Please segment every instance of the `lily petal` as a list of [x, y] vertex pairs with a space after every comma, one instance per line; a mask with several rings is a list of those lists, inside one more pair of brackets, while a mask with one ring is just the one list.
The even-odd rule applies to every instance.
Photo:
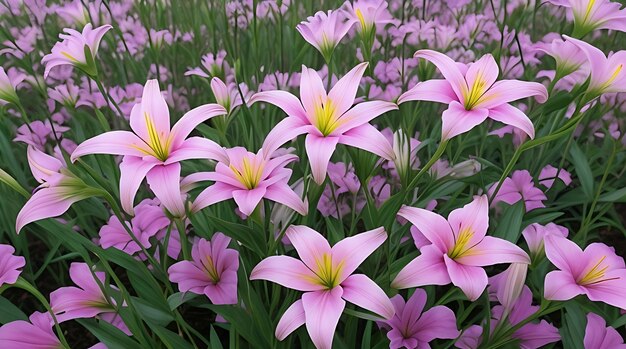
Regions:
[[136, 135], [131, 132], [125, 131], [110, 131], [86, 140], [77, 146], [71, 156], [71, 161], [73, 162], [80, 157], [90, 154], [128, 155], [141, 157], [152, 154], [151, 152], [146, 144]]
[[427, 285], [445, 285], [451, 282], [446, 265], [444, 264], [443, 255], [434, 245], [427, 245], [420, 250], [421, 254], [409, 263], [400, 271], [391, 284], [392, 288], [402, 289]]
[[398, 98], [397, 103], [400, 104], [410, 101], [429, 101], [447, 104], [453, 101], [460, 101], [447, 80], [439, 79], [431, 79], [423, 82], [419, 82], [413, 87], [404, 93]]
[[280, 341], [284, 340], [287, 336], [305, 323], [305, 314], [301, 299], [293, 303], [285, 312], [279, 321], [276, 328], [275, 333], [276, 338]]
[[155, 158], [154, 161], [146, 161], [142, 158], [134, 156], [125, 156], [120, 164], [120, 200], [122, 209], [130, 215], [134, 215], [134, 199], [138, 190], [140, 185], [150, 170], [158, 164]]
[[447, 252], [454, 247], [454, 236], [451, 228], [447, 220], [443, 217], [433, 212], [424, 209], [407, 206], [403, 206], [398, 212], [398, 216], [405, 218], [421, 232], [427, 240], [434, 244], [434, 245], [442, 254]]
[[258, 187], [253, 189], [248, 190], [246, 189], [233, 191], [232, 194], [234, 200], [238, 206], [239, 210], [246, 216], [250, 216], [254, 210], [258, 205], [264, 196], [266, 192], [266, 187]]
[[308, 134], [305, 141], [306, 150], [310, 163], [312, 175], [315, 182], [320, 185], [323, 183], [326, 178], [328, 164], [339, 140], [339, 137], [322, 137], [312, 134]]
[[480, 267], [468, 266], [458, 263], [450, 258], [445, 254], [443, 258], [451, 280], [453, 284], [461, 289], [471, 302], [479, 298], [487, 286], [488, 280], [487, 275], [484, 269]]
[[350, 275], [387, 239], [387, 234], [382, 226], [378, 228], [348, 237], [340, 241], [332, 247], [332, 261], [335, 266], [340, 269], [339, 281], [340, 283]]
[[339, 143], [351, 146], [368, 151], [381, 157], [387, 160], [393, 160], [395, 157], [392, 146], [386, 138], [373, 126], [368, 123], [366, 123], [349, 130], [340, 136]]
[[342, 292], [342, 288], [338, 286], [331, 290], [308, 292], [302, 295], [303, 307], [305, 311], [306, 323], [307, 330], [313, 342], [317, 349], [331, 349], [334, 335], [339, 319], [345, 307], [345, 301], [341, 298]]
[[264, 259], [255, 266], [250, 275], [250, 280], [267, 280], [295, 290], [307, 292], [310, 291], [321, 290], [325, 288], [321, 283], [317, 282], [318, 278], [302, 261], [288, 256], [271, 256]]
[[206, 104], [195, 108], [184, 114], [172, 128], [170, 135], [170, 140], [173, 149], [178, 148], [192, 131], [200, 124], [207, 120], [216, 116], [228, 114], [226, 110], [223, 106], [216, 104]]
[[388, 320], [394, 316], [395, 310], [393, 305], [383, 290], [373, 281], [365, 275], [361, 274], [355, 274], [350, 276], [341, 283], [343, 289], [343, 293], [342, 297], [347, 301], [377, 314]]
[[442, 113], [442, 140], [448, 140], [458, 135], [469, 131], [486, 120], [489, 114], [489, 110], [482, 108], [475, 108], [467, 111], [459, 102], [453, 101], [446, 110]]
[[340, 79], [337, 82], [331, 89], [328, 94], [328, 99], [332, 102], [335, 107], [335, 112], [339, 115], [343, 115], [354, 103], [361, 79], [368, 65], [367, 61], [359, 64], [348, 72]]
[[534, 139], [535, 133], [534, 126], [532, 122], [527, 115], [517, 108], [514, 107], [509, 104], [502, 104], [502, 105], [489, 109], [489, 118], [517, 128], [521, 130], [527, 134], [531, 139]]
[[298, 254], [305, 265], [315, 272], [318, 268], [318, 262], [322, 259], [324, 255], [331, 255], [331, 248], [326, 239], [318, 232], [306, 226], [300, 225], [292, 225], [286, 230], [286, 235], [298, 253]]
[[167, 165], [160, 165], [155, 167], [148, 172], [146, 178], [151, 190], [160, 201], [163, 206], [173, 215], [179, 217], [183, 217], [185, 214], [185, 208], [180, 187], [180, 179], [181, 165], [178, 163]]
[[436, 66], [447, 81], [449, 81], [452, 89], [455, 93], [458, 101], [464, 100], [463, 99], [468, 90], [468, 86], [465, 80], [464, 75], [458, 67], [456, 62], [446, 55], [437, 51], [429, 50], [418, 50], [414, 55], [415, 58], [422, 58], [427, 60]]

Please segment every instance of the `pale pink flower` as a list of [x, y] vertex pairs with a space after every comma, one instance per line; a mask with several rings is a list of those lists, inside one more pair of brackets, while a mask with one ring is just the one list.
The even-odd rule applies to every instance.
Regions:
[[569, 233], [567, 228], [551, 223], [544, 226], [537, 223], [533, 223], [525, 228], [522, 233], [530, 251], [531, 257], [535, 258], [544, 255], [544, 241], [546, 236], [550, 234], [555, 234], [560, 236], [567, 237]]
[[423, 312], [427, 299], [426, 292], [422, 289], [416, 289], [413, 295], [405, 302], [401, 295], [396, 295], [390, 299], [393, 304], [395, 309], [395, 314], [392, 319], [384, 323], [391, 328], [386, 334], [390, 341], [390, 348], [393, 349], [403, 348], [412, 349], [429, 347], [428, 343], [435, 339], [455, 339], [459, 334], [456, 324], [456, 320], [454, 312], [445, 306], [435, 306]]
[[432, 244], [420, 248], [421, 254], [402, 269], [392, 283], [392, 287], [401, 289], [426, 285], [445, 285], [451, 283], [460, 288], [470, 300], [474, 301], [482, 294], [488, 282], [486, 271], [481, 267], [504, 263], [531, 263], [528, 255], [516, 245], [508, 241], [486, 235], [489, 222], [487, 197], [484, 195], [476, 198], [471, 202], [463, 207], [452, 211], [447, 220], [438, 214], [419, 208], [404, 206], [399, 210], [398, 215], [410, 221]]
[[358, 23], [357, 30], [363, 35], [373, 35], [377, 29], [381, 29], [386, 25], [394, 22], [395, 20], [387, 8], [388, 4], [387, 1], [381, 0], [357, 0], [353, 2], [346, 1], [342, 7], [342, 10], [345, 11], [353, 22]]
[[547, 234], [545, 238], [545, 251], [547, 258], [559, 269], [550, 272], [545, 276], [544, 297], [548, 300], [566, 301], [584, 293], [591, 301], [600, 301], [622, 309], [626, 309], [626, 270], [624, 259], [616, 254], [614, 249], [602, 243], [592, 243], [583, 250], [574, 242], [562, 236], [555, 234]]
[[287, 154], [274, 157], [266, 156], [263, 148], [256, 154], [249, 152], [244, 147], [237, 147], [226, 150], [226, 159], [219, 161], [216, 166], [214, 172], [198, 172], [186, 177], [182, 185], [193, 182], [204, 181], [211, 181], [216, 182], [198, 195], [192, 206], [192, 211], [196, 212], [212, 204], [233, 198], [239, 209], [244, 215], [249, 216], [254, 210], [263, 198], [286, 205], [295, 211], [303, 215], [307, 214], [308, 206], [289, 186], [288, 181], [291, 176], [292, 171], [284, 166], [298, 159], [296, 155]]
[[231, 239], [220, 233], [215, 233], [210, 241], [201, 238], [195, 242], [192, 249], [192, 261], [181, 261], [171, 266], [168, 271], [170, 281], [177, 283], [180, 291], [206, 295], [213, 304], [237, 304], [237, 272], [239, 265], [239, 255], [238, 251], [228, 248]]
[[183, 75], [187, 76], [194, 75], [206, 78], [217, 77], [223, 78], [230, 75], [229, 74], [231, 70], [229, 63], [225, 60], [227, 53], [222, 50], [216, 54], [210, 53], [202, 56], [201, 63], [201, 67], [191, 68]]
[[307, 42], [316, 48], [323, 56], [327, 63], [329, 62], [335, 48], [348, 31], [353, 26], [353, 21], [348, 20], [343, 11], [329, 11], [326, 13], [319, 11], [313, 16], [308, 17], [306, 21], [301, 22], [296, 28]]
[[149, 80], [145, 85], [141, 101], [131, 110], [130, 123], [132, 131], [113, 131], [101, 134], [85, 141], [78, 146], [71, 156], [72, 161], [87, 154], [102, 154], [123, 155], [124, 157], [120, 166], [120, 198], [123, 210], [133, 215], [133, 201], [141, 183], [146, 177], [151, 190], [169, 212], [177, 216], [185, 216], [185, 208], [180, 189], [180, 176], [181, 168], [180, 161], [191, 159], [211, 159], [227, 161], [225, 152], [217, 143], [202, 137], [187, 137], [197, 125], [214, 116], [226, 114], [226, 109], [216, 104], [208, 104], [197, 107], [186, 113], [174, 126], [170, 127], [170, 116], [168, 107], [156, 80]]
[[25, 258], [21, 256], [15, 256], [14, 254], [15, 250], [13, 246], [10, 245], [0, 244], [0, 287], [6, 284], [12, 284], [16, 282], [21, 273], [21, 268], [25, 267]]
[[446, 140], [468, 131], [483, 122], [488, 118], [519, 128], [533, 138], [535, 134], [534, 127], [531, 121], [523, 112], [509, 104], [513, 101], [533, 96], [541, 103], [545, 102], [548, 96], [546, 88], [539, 83], [515, 80], [504, 80], [496, 81], [499, 73], [498, 67], [492, 55], [486, 54], [477, 61], [469, 65], [457, 62], [444, 54], [430, 50], [420, 50], [415, 53], [415, 57], [428, 60], [438, 68], [445, 79], [434, 79], [421, 82], [398, 98], [398, 104], [408, 101], [421, 100], [450, 104], [442, 115], [442, 139]]
[[353, 106], [360, 81], [368, 63], [361, 63], [339, 80], [327, 95], [320, 77], [315, 70], [303, 66], [300, 87], [300, 99], [285, 91], [266, 91], [255, 94], [250, 100], [251, 104], [259, 101], [271, 103], [282, 109], [288, 116], [276, 125], [266, 137], [263, 148], [269, 153], [301, 134], [307, 133], [305, 145], [314, 180], [319, 184], [324, 182], [329, 161], [338, 143], [359, 148], [371, 152], [388, 160], [394, 160], [393, 148], [385, 138], [369, 121], [386, 112], [398, 108], [394, 103], [379, 101], [366, 101]]
[[6, 73], [3, 67], [0, 67], [0, 106], [8, 103], [19, 104], [19, 99], [16, 92], [17, 86], [26, 78], [25, 74], [20, 72], [13, 68], [9, 69]]
[[579, 70], [587, 61], [583, 51], [576, 45], [569, 41], [559, 38], [553, 40], [549, 43], [540, 42], [536, 45], [536, 49], [545, 53], [553, 57], [556, 62], [556, 70], [560, 78], [567, 76], [572, 73]]
[[347, 301], [369, 310], [389, 320], [395, 313], [394, 306], [381, 288], [364, 274], [353, 274], [360, 264], [386, 240], [387, 235], [382, 227], [346, 238], [338, 242], [331, 248], [327, 240], [319, 233], [305, 226], [292, 226], [287, 230], [286, 235], [300, 256], [301, 260], [288, 256], [269, 256], [262, 261], [251, 271], [250, 280], [268, 280], [289, 288], [305, 292], [301, 299], [292, 304], [283, 315], [277, 326], [275, 335], [281, 341], [298, 328], [305, 324], [312, 341], [318, 349], [330, 349], [338, 322]]
[[43, 57], [42, 62], [45, 65], [44, 78], [48, 76], [50, 70], [54, 67], [62, 65], [71, 65], [79, 68], [91, 76], [95, 76], [97, 72], [94, 62], [97, 56], [100, 42], [107, 31], [111, 29], [112, 25], [104, 25], [93, 29], [91, 23], [87, 23], [81, 32], [68, 28], [64, 29], [65, 34], [58, 35], [62, 40], [54, 45], [50, 53]]
[[0, 347], [4, 349], [24, 349], [28, 348], [47, 349], [57, 349], [64, 348], [52, 330], [53, 323], [50, 314], [46, 313], [35, 312], [29, 317], [29, 321], [18, 320], [7, 323], [0, 327]]
[[623, 338], [615, 328], [606, 325], [606, 321], [600, 316], [594, 313], [588, 313], [586, 317], [587, 319], [587, 324], [585, 329], [584, 344], [584, 349], [625, 349], [626, 345]]
[[618, 2], [612, 2], [608, 0], [547, 0], [552, 4], [569, 8], [569, 14], [574, 18], [575, 33], [580, 37], [596, 29], [603, 29], [616, 30], [626, 32], [626, 9], [622, 9], [623, 5]]
[[211, 79], [211, 89], [215, 97], [217, 104], [221, 105], [227, 110], [229, 114], [237, 107], [243, 104], [239, 91], [235, 83], [231, 83], [227, 86], [220, 78], [216, 77]]

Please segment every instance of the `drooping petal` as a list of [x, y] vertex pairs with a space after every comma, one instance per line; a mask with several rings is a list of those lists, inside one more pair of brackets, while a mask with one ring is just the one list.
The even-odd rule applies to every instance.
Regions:
[[561, 339], [558, 329], [544, 320], [542, 320], [538, 323], [530, 323], [525, 325], [516, 331], [512, 336], [512, 338], [520, 339], [520, 345], [524, 348], [540, 348], [545, 346], [550, 343], [557, 342]]
[[160, 201], [163, 206], [173, 215], [179, 217], [183, 217], [185, 214], [185, 208], [180, 188], [180, 177], [181, 167], [179, 163], [175, 163], [168, 165], [160, 165], [155, 167], [148, 172], [146, 178], [151, 190]]
[[397, 103], [400, 104], [410, 101], [429, 101], [447, 104], [451, 103], [453, 101], [460, 101], [447, 80], [437, 79], [432, 79], [422, 82], [418, 82], [415, 86], [404, 93], [398, 98]]
[[490, 89], [482, 95], [475, 107], [490, 109], [494, 107], [518, 100], [534, 96], [539, 103], [543, 103], [547, 100], [548, 96], [547, 90], [544, 85], [536, 82], [532, 82], [516, 80], [501, 80], [494, 83]]
[[621, 309], [626, 309], [626, 299], [624, 296], [626, 293], [626, 269], [618, 269], [607, 272], [604, 278], [604, 281], [600, 281], [590, 285], [585, 286], [585, 292], [590, 300], [603, 302]]
[[480, 267], [468, 266], [458, 263], [450, 258], [445, 254], [443, 258], [449, 274], [449, 276], [453, 284], [461, 289], [471, 302], [479, 298], [487, 286], [488, 280], [485, 270]]
[[83, 197], [77, 196], [68, 196], [59, 191], [59, 189], [55, 187], [48, 188], [42, 188], [35, 192], [31, 197], [24, 205], [18, 214], [16, 220], [16, 232], [19, 233], [24, 226], [32, 222], [47, 218], [60, 216], [68, 210], [72, 203], [83, 199]]
[[531, 120], [519, 109], [514, 107], [509, 104], [502, 104], [489, 110], [489, 118], [517, 128], [521, 130], [527, 134], [531, 139], [534, 139], [535, 133], [534, 126]]
[[125, 156], [120, 164], [120, 200], [122, 209], [130, 215], [134, 215], [134, 199], [141, 183], [151, 169], [158, 164], [155, 158], [154, 161], [146, 160], [142, 158], [134, 156]]
[[520, 247], [506, 240], [489, 236], [486, 236], [476, 245], [471, 248], [455, 259], [459, 263], [470, 266], [485, 266], [506, 263], [519, 263], [530, 264], [530, 258]]
[[371, 152], [387, 160], [393, 161], [395, 157], [392, 146], [386, 138], [373, 126], [368, 123], [366, 123], [351, 129], [347, 131], [339, 137], [339, 143], [351, 146]]
[[283, 340], [290, 334], [305, 323], [305, 314], [301, 299], [293, 303], [285, 312], [282, 316], [278, 323], [275, 331], [275, 335], [278, 340], [281, 341]]
[[306, 292], [310, 291], [321, 290], [325, 288], [314, 273], [301, 261], [292, 257], [286, 256], [271, 256], [264, 259], [255, 266], [250, 275], [250, 280], [267, 280], [281, 285], [288, 288]]
[[208, 187], [199, 194], [196, 198], [192, 205], [191, 212], [197, 212], [202, 209], [216, 203], [232, 198], [233, 191], [240, 189], [224, 183], [216, 182], [216, 183]]
[[331, 89], [328, 94], [328, 98], [335, 107], [335, 112], [339, 115], [343, 115], [354, 103], [361, 79], [368, 65], [367, 61], [359, 64], [347, 73], [340, 79], [337, 82]]
[[342, 290], [339, 285], [330, 290], [303, 293], [302, 300], [306, 320], [305, 324], [310, 337], [317, 349], [331, 349], [335, 330], [337, 326], [339, 319], [345, 307], [345, 301], [341, 298]]
[[186, 139], [170, 154], [165, 162], [166, 165], [184, 160], [193, 159], [208, 159], [228, 163], [228, 157], [222, 146], [209, 139], [201, 137], [191, 137]]
[[544, 285], [544, 298], [548, 300], [556, 300], [563, 301], [571, 299], [585, 292], [582, 288], [578, 286], [572, 276], [568, 272], [558, 270], [550, 272], [546, 275]]
[[77, 146], [71, 156], [71, 161], [74, 161], [80, 157], [90, 154], [128, 155], [142, 157], [147, 155], [151, 155], [151, 152], [146, 144], [141, 139], [131, 132], [125, 131], [110, 131], [86, 140]]
[[332, 247], [332, 259], [333, 265], [340, 267], [339, 283], [340, 283], [353, 273], [363, 261], [377, 249], [387, 239], [387, 234], [382, 226], [375, 229], [348, 237], [340, 241]]
[[296, 117], [287, 117], [279, 122], [268, 134], [266, 137], [262, 147], [263, 151], [267, 154], [271, 154], [287, 142], [292, 140], [298, 136], [307, 132], [311, 126], [308, 122]]
[[308, 203], [302, 200], [299, 195], [294, 192], [287, 183], [280, 182], [274, 184], [270, 186], [266, 189], [265, 198], [276, 202], [284, 205], [292, 209], [302, 215], [308, 215]]
[[442, 113], [442, 140], [448, 140], [458, 135], [469, 131], [486, 120], [489, 114], [487, 109], [477, 107], [467, 111], [460, 103], [454, 101], [450, 103], [449, 108]]
[[416, 326], [419, 330], [415, 335], [421, 342], [429, 342], [435, 339], [453, 339], [459, 336], [459, 332], [456, 325], [456, 318], [454, 312], [450, 309], [444, 306], [435, 306], [426, 311], [422, 314], [417, 322]]
[[251, 105], [257, 102], [266, 102], [276, 106], [285, 112], [288, 116], [295, 117], [304, 122], [308, 122], [307, 115], [299, 99], [289, 92], [278, 90], [273, 91], [265, 91], [254, 94], [250, 99], [248, 103]]
[[444, 254], [433, 245], [427, 245], [420, 250], [421, 254], [404, 267], [398, 274], [393, 281], [391, 285], [393, 288], [402, 289], [427, 285], [445, 285], [451, 282], [448, 271], [443, 259]]
[[345, 279], [341, 284], [343, 291], [342, 297], [347, 301], [377, 314], [388, 320], [394, 316], [395, 310], [393, 305], [383, 290], [373, 281], [365, 275], [361, 274], [354, 274]]
[[587, 42], [564, 35], [562, 36], [566, 41], [570, 42], [579, 48], [586, 55], [591, 67], [590, 66], [591, 87], [596, 87], [605, 82], [604, 80], [608, 78], [608, 68], [607, 59], [603, 52]]
[[264, 196], [266, 192], [266, 187], [258, 187], [250, 190], [245, 189], [241, 190], [233, 190], [232, 195], [234, 200], [238, 206], [239, 210], [245, 215], [247, 216], [251, 215], [254, 210], [258, 205]]
[[207, 120], [216, 116], [225, 115], [227, 112], [223, 106], [214, 103], [210, 104], [206, 104], [195, 108], [184, 114], [172, 128], [170, 135], [170, 140], [173, 149], [177, 149], [185, 139], [198, 125]]
[[415, 58], [423, 58], [434, 64], [440, 71], [443, 76], [450, 84], [450, 86], [455, 93], [458, 101], [462, 101], [468, 90], [468, 86], [463, 75], [456, 62], [446, 55], [437, 51], [429, 50], [418, 50], [414, 55]]
[[622, 349], [626, 348], [626, 344], [624, 344], [624, 340], [616, 329], [612, 327], [607, 327], [606, 322], [602, 317], [594, 313], [587, 313], [587, 322], [584, 339], [584, 348], [587, 349], [595, 348], [602, 349]]
[[318, 232], [306, 226], [300, 225], [292, 225], [286, 230], [286, 235], [298, 253], [304, 264], [314, 271], [317, 271], [318, 267], [318, 261], [322, 260], [324, 255], [331, 255], [331, 248], [327, 240]]
[[334, 151], [339, 140], [339, 137], [322, 137], [312, 134], [308, 134], [305, 141], [306, 150], [311, 168], [312, 175], [315, 182], [320, 185], [325, 181], [329, 161]]
[[340, 135], [349, 130], [367, 123], [382, 114], [392, 110], [397, 110], [398, 106], [394, 103], [383, 101], [368, 101], [359, 103], [342, 115], [338, 122], [339, 125], [330, 135]]
[[433, 212], [424, 209], [407, 206], [403, 206], [398, 212], [398, 215], [406, 219], [418, 229], [430, 243], [431, 242], [442, 254], [447, 252], [454, 247], [454, 236], [448, 221], [443, 217]]

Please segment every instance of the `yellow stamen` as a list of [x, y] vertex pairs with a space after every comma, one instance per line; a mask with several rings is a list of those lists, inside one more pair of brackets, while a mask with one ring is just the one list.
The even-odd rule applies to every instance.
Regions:
[[159, 135], [155, 125], [148, 113], [144, 113], [144, 116], [149, 137], [148, 144], [154, 153], [153, 155], [160, 160], [163, 161], [167, 160], [169, 153], [169, 137], [163, 145], [160, 139], [166, 135]]
[[584, 17], [582, 22], [585, 23], [588, 21], [590, 15], [595, 3], [595, 0], [589, 0]]
[[78, 60], [68, 53], [64, 51], [61, 51], [60, 53], [67, 58], [74, 62], [78, 62]]
[[484, 79], [482, 75], [482, 71], [479, 71], [472, 85], [469, 90], [466, 94], [464, 93], [465, 100], [465, 104], [464, 106], [466, 110], [470, 110], [480, 102], [481, 98], [488, 89], [487, 83], [485, 79]]
[[366, 25], [364, 17], [360, 9], [356, 9], [355, 12], [356, 15], [359, 20], [362, 30], [364, 30], [366, 29]]
[[458, 238], [457, 236], [453, 249], [447, 255], [452, 259], [460, 257], [468, 250], [467, 246], [474, 234], [471, 228], [462, 228], [459, 233]]
[[328, 99], [322, 103], [318, 103], [315, 108], [315, 125], [321, 133], [325, 136], [327, 136], [333, 132], [341, 123], [340, 119], [336, 116], [336, 110], [334, 104]]
[[333, 266], [331, 254], [325, 253], [321, 259], [317, 259], [315, 260], [317, 268], [315, 272], [319, 278], [318, 282], [329, 289], [331, 289], [339, 285], [339, 276], [341, 272], [343, 265], [343, 261], [339, 263], [336, 267]]
[[229, 167], [233, 172], [237, 180], [241, 183], [248, 189], [254, 189], [260, 183], [264, 166], [262, 163], [257, 163], [255, 158], [252, 162], [247, 158], [243, 158], [241, 169], [237, 169], [232, 163]]
[[597, 262], [583, 277], [579, 279], [577, 283], [580, 285], [586, 285], [594, 283], [601, 281], [605, 274], [607, 269], [608, 269], [608, 265], [601, 267], [602, 262], [607, 258], [604, 256], [597, 261]]
[[201, 260], [201, 263], [205, 270], [207, 274], [213, 283], [217, 283], [220, 281], [220, 277], [215, 265], [215, 264], [211, 256], [206, 256], [206, 258]]

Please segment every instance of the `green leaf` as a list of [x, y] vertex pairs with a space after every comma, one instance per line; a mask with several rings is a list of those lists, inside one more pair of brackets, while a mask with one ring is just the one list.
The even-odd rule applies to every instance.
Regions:
[[223, 347], [220, 340], [218, 335], [213, 326], [210, 326], [210, 339], [211, 349], [223, 349]]
[[586, 325], [586, 316], [582, 309], [576, 304], [569, 304], [565, 306], [566, 312], [563, 321], [564, 325], [560, 330], [564, 348], [579, 349], [584, 349], [582, 344], [583, 344]]
[[93, 319], [77, 319], [77, 321], [97, 338], [106, 345], [108, 349], [141, 349], [141, 346], [130, 337], [114, 326], [104, 321], [97, 322]]
[[27, 321], [29, 317], [25, 314], [16, 306], [4, 297], [0, 296], [0, 309], [2, 309], [0, 312], [0, 324], [5, 324], [17, 320], [23, 320]]
[[167, 348], [174, 349], [193, 349], [193, 346], [187, 341], [180, 336], [180, 335], [160, 326], [148, 324], [150, 327], [157, 335], [160, 338]]
[[167, 302], [169, 306], [170, 310], [174, 310], [180, 306], [188, 301], [193, 299], [197, 297], [199, 295], [189, 292], [184, 293], [182, 292], [178, 292], [171, 295], [167, 298]]
[[525, 204], [522, 199], [513, 205], [506, 207], [502, 216], [499, 222], [494, 236], [499, 237], [516, 244], [521, 233], [522, 225], [522, 221], [525, 211]]
[[613, 190], [606, 193], [600, 196], [599, 199], [600, 202], [626, 202], [626, 187], [617, 190]]
[[576, 143], [572, 143], [570, 150], [570, 154], [572, 162], [574, 165], [576, 173], [586, 197], [590, 200], [593, 196], [593, 189], [594, 185], [593, 180], [593, 175], [586, 155], [582, 152], [580, 148]]

